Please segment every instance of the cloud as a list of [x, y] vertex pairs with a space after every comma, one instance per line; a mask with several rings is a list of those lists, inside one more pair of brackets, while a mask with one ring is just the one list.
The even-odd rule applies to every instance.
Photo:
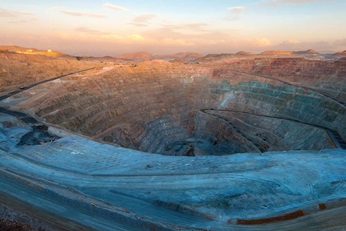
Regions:
[[265, 38], [258, 38], [254, 40], [254, 42], [255, 46], [262, 47], [264, 47], [272, 45], [271, 41], [269, 39]]
[[[82, 41], [89, 41], [89, 40], [101, 42], [102, 41], [107, 41], [120, 42], [124, 44], [128, 44], [132, 42], [136, 42], [145, 43], [149, 41], [149, 39], [145, 38], [143, 35], [139, 34], [135, 34], [121, 35], [109, 32], [105, 32], [85, 27], [79, 27], [74, 29], [75, 32], [79, 32], [73, 37]], [[65, 37], [69, 35], [62, 34], [57, 35], [65, 39]]]
[[208, 24], [206, 23], [181, 23], [179, 24], [170, 24], [162, 25], [162, 27], [157, 29], [159, 30], [157, 31], [161, 31], [162, 35], [169, 34], [175, 34], [179, 35], [183, 33], [188, 34], [202, 33], [201, 32], [203, 33], [207, 31]]
[[246, 11], [247, 9], [246, 7], [242, 6], [233, 6], [235, 7], [230, 7], [227, 9], [231, 12], [231, 16], [230, 14], [231, 18], [229, 19], [234, 20], [238, 20], [240, 18], [240, 14]]
[[105, 8], [116, 11], [125, 11], [129, 10], [125, 8], [120, 6], [108, 3], [103, 5], [104, 7]]
[[138, 34], [134, 34], [126, 36], [131, 40], [136, 41], [144, 41], [145, 39], [142, 35]]
[[8, 22], [11, 23], [16, 24], [25, 23], [32, 23], [38, 21], [40, 21], [36, 18], [30, 18], [28, 19], [23, 19], [11, 21]]
[[34, 17], [34, 14], [30, 12], [20, 11], [10, 10], [2, 8], [0, 8], [0, 18], [6, 18], [11, 21], [8, 21], [8, 23], [14, 24], [27, 23], [31, 23], [35, 21], [38, 21], [38, 19]]
[[29, 12], [21, 11], [9, 10], [2, 8], [0, 8], [0, 17], [7, 18], [14, 18], [24, 16], [30, 16], [34, 15], [33, 13]]
[[153, 44], [160, 43], [164, 42], [166, 44], [173, 45], [171, 44], [189, 45], [198, 43], [199, 40], [208, 40], [208, 41], [216, 39], [217, 40], [225, 38], [224, 34], [220, 35], [217, 31], [212, 30], [212, 31], [208, 30], [208, 24], [204, 23], [182, 23], [178, 24], [169, 24], [161, 25], [160, 27], [146, 30], [142, 32], [142, 36], [144, 37], [146, 42], [153, 41]]
[[66, 10], [60, 10], [60, 12], [68, 15], [81, 17], [82, 16], [87, 17], [98, 18], [102, 18], [107, 17], [103, 14], [87, 12], [74, 11]]
[[242, 12], [246, 10], [246, 7], [242, 6], [234, 6], [236, 7], [231, 7], [227, 9], [233, 13], [238, 13]]
[[298, 40], [292, 39], [288, 40], [287, 40], [282, 43], [288, 45], [294, 45], [302, 43]]
[[85, 33], [95, 35], [106, 35], [110, 33], [108, 33], [96, 30], [91, 29], [84, 27], [79, 27], [74, 30], [78, 32]]
[[157, 15], [151, 14], [142, 14], [144, 15], [140, 15], [134, 18], [131, 23], [133, 25], [143, 27], [148, 26], [149, 21], [157, 17]]
[[[162, 46], [166, 44], [167, 48], [160, 47], [165, 50], [176, 46], [177, 50], [186, 50], [186, 46], [195, 49], [203, 49], [207, 47], [216, 46], [227, 46], [230, 36], [234, 31], [232, 30], [223, 31], [221, 32], [214, 29], [208, 27], [209, 25], [205, 23], [182, 23], [178, 24], [170, 24], [162, 25], [161, 27], [141, 32], [146, 39], [154, 45], [155, 44]], [[177, 47], [184, 47], [183, 49]]]

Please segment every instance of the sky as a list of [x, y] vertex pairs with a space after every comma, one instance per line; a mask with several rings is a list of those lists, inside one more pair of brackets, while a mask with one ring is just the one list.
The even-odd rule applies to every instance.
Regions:
[[234, 53], [239, 51], [260, 52], [266, 50], [301, 50], [314, 49], [322, 53], [330, 53], [346, 50], [346, 0], [125, 0], [7, 0], [0, 0], [0, 45], [16, 45], [41, 49], [51, 49], [74, 55], [112, 56], [125, 53], [145, 51], [155, 54], [170, 54], [180, 52], [195, 52], [203, 54], [218, 53]]

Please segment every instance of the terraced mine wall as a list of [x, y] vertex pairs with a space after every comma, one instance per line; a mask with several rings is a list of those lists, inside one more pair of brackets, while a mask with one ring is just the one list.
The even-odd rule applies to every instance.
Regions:
[[[0, 96], [0, 166], [1, 203], [14, 208], [30, 207], [29, 214], [62, 228], [81, 229], [81, 225], [98, 230], [251, 230], [283, 230], [342, 229], [345, 225], [345, 149], [345, 115], [345, 60], [332, 61], [260, 57], [218, 59], [206, 61], [202, 58], [191, 63], [153, 61], [126, 65], [97, 59], [87, 61], [67, 58], [66, 65], [61, 67], [64, 74], [54, 75], [54, 67], [44, 68], [50, 64], [64, 62], [57, 59], [34, 56], [30, 59], [21, 55], [5, 54], [9, 59], [0, 59], [0, 67], [6, 70], [0, 89], [6, 93]], [[154, 155], [92, 141], [70, 132], [65, 129], [123, 146], [150, 152], [176, 156]], [[316, 150], [327, 149], [320, 151], [285, 151], [290, 150]], [[10, 62], [19, 69], [6, 66]], [[8, 218], [8, 210], [2, 216]], [[199, 156], [191, 159], [185, 156]], [[27, 79], [25, 73], [31, 73]]]
[[241, 152], [256, 152], [294, 150], [317, 150], [336, 147], [335, 140], [339, 140], [343, 144], [346, 139], [346, 80], [346, 60], [331, 61], [311, 60], [296, 58], [249, 58], [245, 59], [234, 59], [211, 62], [197, 62], [189, 64], [150, 61], [128, 65], [114, 65], [106, 67], [100, 75], [70, 76], [49, 86], [49, 91], [39, 96], [32, 97], [18, 105], [44, 121], [59, 125], [73, 131], [101, 140], [114, 143], [121, 146], [148, 152], [170, 155], [224, 155]]
[[79, 60], [75, 57], [66, 55], [59, 57], [49, 57], [41, 55], [29, 55], [6, 52], [0, 52], [0, 93], [1, 95], [15, 90], [19, 88], [61, 75], [94, 67], [100, 67], [105, 65], [105, 63], [115, 61], [113, 60], [105, 59], [101, 58], [97, 60], [89, 58], [79, 59]]

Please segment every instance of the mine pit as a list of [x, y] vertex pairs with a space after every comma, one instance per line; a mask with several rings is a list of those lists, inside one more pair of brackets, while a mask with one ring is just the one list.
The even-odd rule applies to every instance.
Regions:
[[[321, 150], [343, 145], [346, 135], [345, 128], [345, 107], [343, 103], [346, 97], [343, 85], [335, 85], [330, 83], [339, 81], [346, 70], [338, 68], [343, 61], [324, 62], [301, 59], [301, 58], [261, 59], [232, 60], [225, 63], [198, 63], [184, 64], [161, 61], [152, 61], [142, 62], [135, 65], [115, 65], [102, 69], [96, 74], [66, 77], [63, 81], [48, 86], [51, 90], [42, 96], [23, 102], [20, 106], [30, 109], [36, 116], [44, 121], [61, 126], [72, 131], [124, 147], [150, 153], [156, 153], [173, 156], [228, 155], [235, 153], [300, 150]], [[299, 69], [299, 76], [293, 71]]]
[[[0, 52], [0, 62], [7, 71], [2, 73], [0, 93], [0, 181], [4, 197], [0, 198], [1, 203], [12, 207], [20, 202], [26, 203], [31, 215], [46, 213], [49, 217], [42, 216], [43, 221], [71, 230], [79, 229], [79, 225], [99, 230], [217, 230], [260, 229], [264, 226], [271, 230], [305, 230], [312, 227], [345, 227], [346, 181], [345, 171], [346, 127], [346, 58], [329, 59], [268, 55], [210, 55], [191, 60], [166, 61], [160, 60], [142, 61], [85, 57], [80, 59], [70, 56], [52, 58]], [[69, 228], [64, 218], [78, 223]]]

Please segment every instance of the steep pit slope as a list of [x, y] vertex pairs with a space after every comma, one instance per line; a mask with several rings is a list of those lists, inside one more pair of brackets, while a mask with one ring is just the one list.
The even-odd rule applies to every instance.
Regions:
[[163, 61], [149, 61], [131, 65], [112, 65], [104, 67], [104, 71], [94, 74], [71, 76], [53, 84], [38, 86], [35, 91], [42, 91], [40, 96], [32, 97], [16, 106], [29, 110], [44, 121], [59, 125], [73, 131], [126, 147], [148, 152], [172, 155], [223, 155], [241, 152], [257, 152], [291, 150], [317, 150], [335, 147], [335, 140], [339, 140], [343, 146], [346, 136], [346, 102], [345, 61], [319, 61], [300, 58], [267, 58], [235, 58], [191, 64], [171, 63]]
[[90, 61], [78, 60], [74, 57], [67, 56], [59, 57], [49, 57], [41, 55], [32, 55], [20, 54], [9, 52], [0, 52], [0, 95], [37, 82], [55, 77], [61, 75], [86, 69], [93, 67], [99, 67], [104, 65], [102, 60], [94, 60]]
[[270, 78], [301, 87], [309, 88], [321, 93], [326, 94], [331, 97], [338, 99], [343, 102], [346, 102], [346, 86], [345, 82], [346, 74], [346, 59], [341, 59], [337, 61], [309, 60], [302, 58], [255, 58], [232, 62], [233, 61], [227, 62], [227, 65], [223, 69], [227, 68], [227, 69], [244, 73]]

